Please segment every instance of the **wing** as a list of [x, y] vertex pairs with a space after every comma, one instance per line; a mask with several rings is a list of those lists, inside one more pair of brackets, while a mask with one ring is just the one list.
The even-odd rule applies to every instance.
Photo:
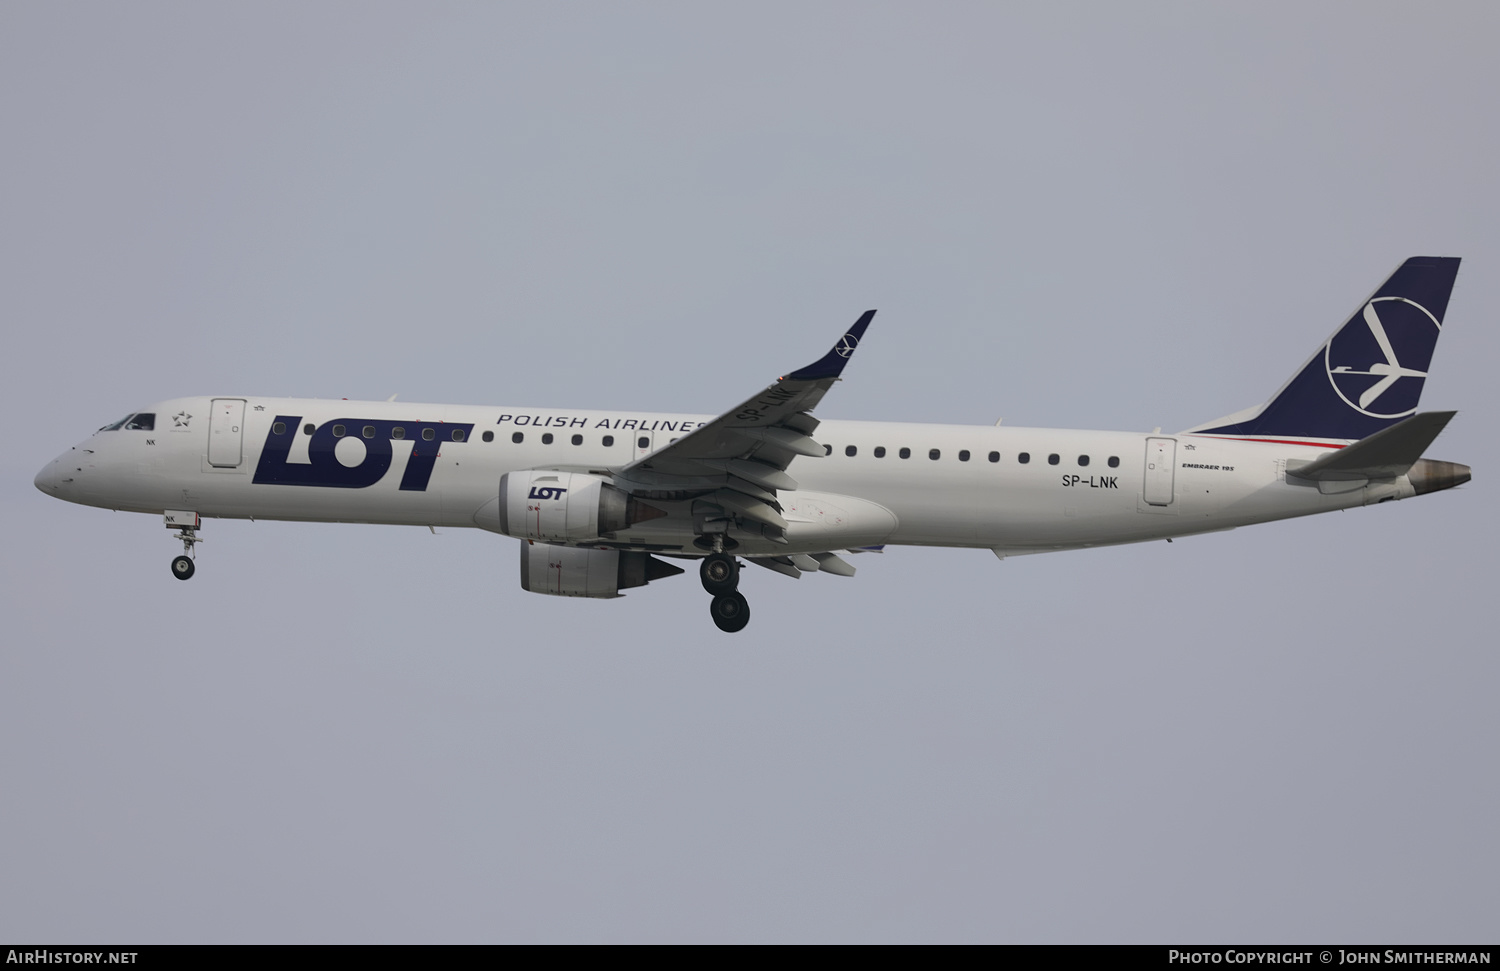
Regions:
[[795, 457], [822, 458], [827, 450], [810, 437], [820, 423], [810, 413], [839, 378], [876, 312], [866, 311], [827, 354], [814, 363], [789, 374], [699, 429], [615, 472], [617, 483], [628, 483], [632, 492], [643, 495], [694, 495], [703, 500], [702, 519], [736, 520], [742, 529], [750, 523], [769, 538], [783, 540], [786, 527], [775, 493], [797, 489], [797, 482], [787, 471]]

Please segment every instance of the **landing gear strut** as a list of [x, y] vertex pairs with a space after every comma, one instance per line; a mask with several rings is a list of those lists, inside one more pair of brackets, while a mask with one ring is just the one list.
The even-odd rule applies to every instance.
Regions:
[[726, 632], [737, 632], [747, 625], [750, 613], [747, 601], [737, 590], [739, 575], [739, 564], [734, 557], [719, 550], [705, 557], [700, 567], [700, 579], [705, 590], [712, 595], [711, 614], [714, 622], [719, 629]]

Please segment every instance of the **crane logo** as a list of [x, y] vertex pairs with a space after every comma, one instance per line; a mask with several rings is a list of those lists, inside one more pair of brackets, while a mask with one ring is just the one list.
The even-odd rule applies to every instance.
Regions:
[[1325, 367], [1334, 390], [1345, 403], [1363, 415], [1379, 419], [1398, 419], [1415, 413], [1441, 324], [1424, 306], [1402, 297], [1375, 297], [1364, 306], [1360, 316], [1366, 326], [1360, 327], [1353, 320], [1331, 338], [1325, 348]]

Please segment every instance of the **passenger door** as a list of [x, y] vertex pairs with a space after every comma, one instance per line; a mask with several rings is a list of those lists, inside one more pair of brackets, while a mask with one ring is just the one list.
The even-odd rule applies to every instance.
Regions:
[[1143, 498], [1147, 504], [1162, 506], [1170, 505], [1174, 499], [1175, 463], [1175, 439], [1151, 437], [1146, 440], [1146, 460], [1144, 477]]
[[242, 460], [242, 430], [246, 403], [245, 399], [217, 398], [212, 401], [209, 431], [208, 460], [211, 466], [219, 468], [234, 468], [239, 466]]

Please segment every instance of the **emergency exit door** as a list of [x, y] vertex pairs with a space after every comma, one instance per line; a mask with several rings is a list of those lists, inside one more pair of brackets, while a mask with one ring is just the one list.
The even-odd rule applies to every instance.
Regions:
[[242, 399], [213, 399], [209, 427], [208, 461], [211, 466], [221, 468], [234, 468], [239, 466], [242, 460], [242, 431], [246, 401]]
[[1148, 504], [1162, 506], [1170, 505], [1174, 498], [1175, 456], [1175, 438], [1147, 438], [1143, 499]]

